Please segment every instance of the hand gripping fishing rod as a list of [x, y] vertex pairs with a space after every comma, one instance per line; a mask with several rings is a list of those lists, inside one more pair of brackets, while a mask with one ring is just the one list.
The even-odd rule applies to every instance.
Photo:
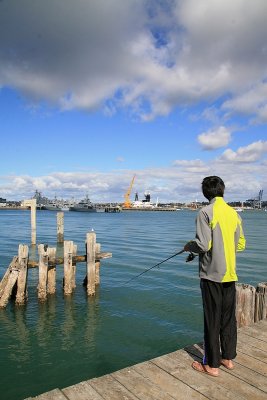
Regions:
[[[147, 269], [143, 271], [137, 275], [133, 277], [124, 283], [123, 286], [127, 285], [128, 283], [149, 271], [165, 262], [178, 255], [182, 254], [185, 250], [184, 249], [172, 255], [158, 263]], [[186, 260], [186, 262], [192, 261], [195, 257], [195, 256], [191, 251]]]

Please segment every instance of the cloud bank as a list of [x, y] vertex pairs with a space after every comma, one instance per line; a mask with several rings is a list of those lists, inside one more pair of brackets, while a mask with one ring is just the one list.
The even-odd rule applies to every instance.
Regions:
[[10, 176], [0, 177], [0, 196], [21, 200], [29, 197], [29, 192], [33, 195], [35, 190], [41, 191], [46, 196], [52, 198], [56, 195], [60, 198], [69, 198], [82, 199], [87, 193], [92, 201], [101, 203], [110, 202], [124, 202], [124, 196], [135, 173], [136, 177], [132, 192], [132, 200], [136, 191], [138, 191], [140, 199], [145, 190], [149, 190], [154, 201], [158, 197], [160, 202], [188, 202], [197, 199], [203, 201], [204, 199], [201, 193], [201, 183], [204, 177], [210, 175], [217, 175], [222, 177], [226, 185], [226, 199], [243, 201], [250, 198], [255, 198], [261, 189], [267, 189], [267, 141], [258, 141], [247, 146], [238, 148], [236, 152], [229, 149], [225, 150], [220, 157], [206, 162], [200, 159], [184, 160], [174, 160], [172, 165], [159, 168], [148, 168], [141, 170], [129, 170], [111, 171], [107, 173], [101, 172], [74, 172], [64, 173], [56, 172], [46, 176]]
[[267, 26], [266, 22], [267, 4], [265, 0], [255, 0], [251, 2], [244, 0], [203, 0], [199, 2], [192, 0], [139, 0], [115, 0], [111, 1], [101, 0], [45, 0], [2, 0], [0, 4], [0, 86], [14, 87], [33, 102], [46, 101], [65, 110], [78, 109], [93, 110], [102, 108], [108, 113], [114, 113], [119, 108], [127, 108], [144, 120], [148, 120], [160, 115], [167, 115], [175, 107], [184, 106], [206, 100], [218, 99], [227, 94], [222, 110], [228, 113], [242, 112], [252, 116], [258, 121], [266, 121], [266, 104]]

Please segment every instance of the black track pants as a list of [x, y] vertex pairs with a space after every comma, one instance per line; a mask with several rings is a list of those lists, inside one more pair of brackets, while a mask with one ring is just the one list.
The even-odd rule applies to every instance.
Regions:
[[200, 285], [202, 294], [204, 317], [204, 356], [203, 363], [215, 368], [219, 367], [221, 358], [231, 360], [236, 357], [237, 330], [235, 313], [236, 305], [236, 293], [235, 282], [220, 283], [207, 280], [201, 278]]

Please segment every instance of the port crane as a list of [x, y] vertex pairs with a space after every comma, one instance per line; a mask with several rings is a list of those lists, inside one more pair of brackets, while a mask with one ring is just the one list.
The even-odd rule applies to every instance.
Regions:
[[134, 175], [132, 179], [131, 183], [127, 191], [124, 196], [125, 200], [123, 206], [125, 208], [131, 208], [132, 204], [131, 205], [130, 197], [132, 189], [136, 175]]
[[260, 208], [262, 208], [262, 204], [263, 190], [260, 190], [258, 196], [254, 199], [253, 203], [253, 207], [256, 208], [262, 209]]

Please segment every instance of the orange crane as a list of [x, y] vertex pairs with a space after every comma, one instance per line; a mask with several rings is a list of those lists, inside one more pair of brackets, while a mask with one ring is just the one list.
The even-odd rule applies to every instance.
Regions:
[[125, 208], [131, 208], [132, 205], [130, 200], [130, 196], [134, 182], [136, 175], [134, 175], [132, 179], [131, 183], [127, 191], [124, 196], [125, 200], [123, 206]]

